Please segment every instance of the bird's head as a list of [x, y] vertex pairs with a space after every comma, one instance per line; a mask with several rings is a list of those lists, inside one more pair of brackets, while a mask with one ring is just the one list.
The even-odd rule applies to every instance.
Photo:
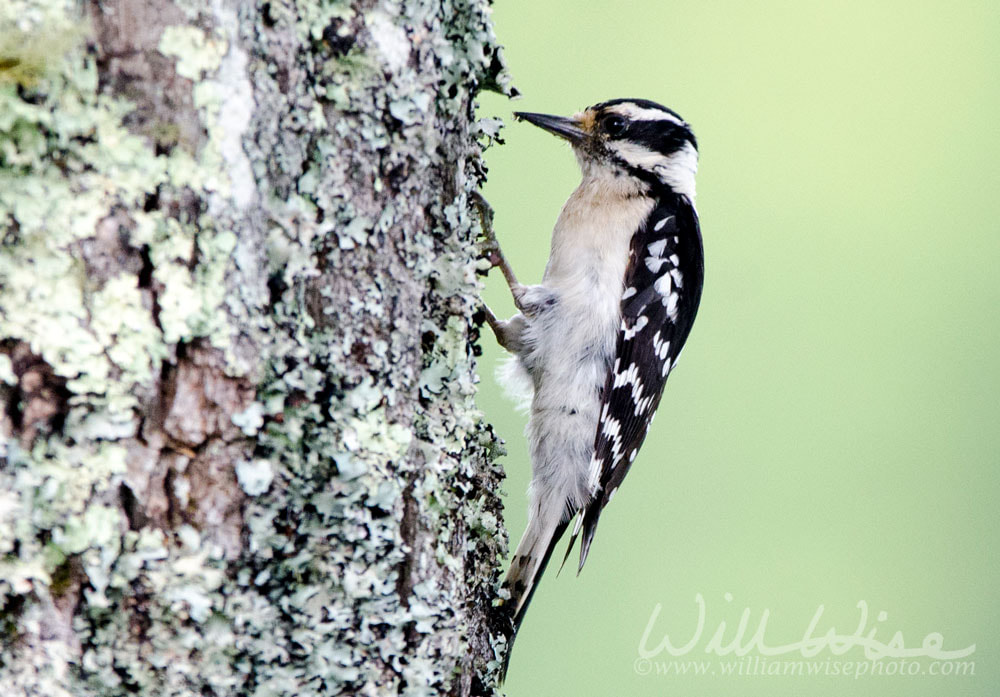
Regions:
[[632, 177], [650, 186], [666, 186], [676, 193], [685, 195], [693, 202], [695, 195], [694, 179], [698, 162], [697, 142], [690, 126], [673, 111], [654, 102], [640, 99], [616, 99], [592, 106], [570, 117], [515, 111], [515, 119], [526, 121], [568, 140], [572, 145], [586, 177], [607, 175]]

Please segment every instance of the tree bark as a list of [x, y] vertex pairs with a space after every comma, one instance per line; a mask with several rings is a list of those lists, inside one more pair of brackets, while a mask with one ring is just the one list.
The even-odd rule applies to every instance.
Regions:
[[499, 500], [498, 441], [474, 405], [478, 222], [468, 198], [482, 180], [481, 145], [495, 133], [475, 120], [473, 98], [481, 88], [510, 92], [485, 0], [322, 1], [318, 0], [7, 0], [0, 7], [0, 686], [1, 695], [467, 695], [492, 693], [502, 640], [489, 634], [488, 618], [506, 545]]

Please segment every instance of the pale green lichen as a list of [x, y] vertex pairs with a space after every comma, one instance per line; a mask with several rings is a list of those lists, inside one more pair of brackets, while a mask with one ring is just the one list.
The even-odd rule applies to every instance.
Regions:
[[[177, 589], [203, 588], [211, 566], [204, 550], [188, 556], [160, 542], [153, 551], [136, 547], [130, 533], [123, 542], [121, 513], [109, 500], [126, 471], [126, 440], [136, 435], [137, 387], [147, 384], [178, 342], [204, 336], [227, 346], [232, 329], [222, 308], [226, 297], [224, 281], [235, 239], [232, 231], [181, 223], [158, 210], [144, 210], [144, 201], [161, 187], [193, 187], [226, 179], [217, 161], [196, 160], [179, 148], [168, 155], [156, 155], [150, 143], [120, 125], [132, 106], [98, 91], [97, 68], [82, 44], [84, 22], [72, 0], [13, 0], [0, 6], [0, 37], [16, 31], [29, 49], [59, 46], [33, 71], [34, 81], [0, 79], [0, 226], [5, 232], [0, 263], [0, 338], [26, 343], [67, 384], [69, 410], [60, 435], [37, 440], [28, 452], [5, 441], [0, 464], [0, 609], [19, 599], [29, 603], [18, 625], [30, 637], [32, 617], [41, 617], [62, 590], [54, 579], [71, 557], [85, 575], [85, 609], [91, 620], [112, 612], [144, 566], [158, 565], [163, 582], [154, 595], [171, 611], [182, 606], [204, 619], [205, 602]], [[144, 245], [162, 285], [160, 327], [154, 322], [135, 276], [124, 274], [103, 278], [87, 267], [79, 245], [94, 237], [97, 226], [120, 210], [128, 210], [129, 242], [136, 250]], [[5, 636], [0, 678], [3, 694], [17, 694], [30, 687], [40, 693], [63, 694], [68, 656], [60, 656], [56, 642], [40, 640], [24, 646]], [[89, 648], [83, 654], [83, 668], [111, 691], [121, 679], [96, 667], [122, 659], [111, 647], [129, 640], [126, 626], [113, 641], [99, 621], [89, 630], [77, 626]], [[195, 560], [186, 577], [175, 562], [187, 559]], [[4, 355], [4, 382], [17, 382]], [[193, 273], [188, 265], [197, 244], [200, 262]], [[70, 692], [87, 694], [83, 682]], [[22, 669], [36, 662], [34, 675]], [[143, 582], [157, 579], [148, 569]], [[0, 44], [0, 59], [11, 53]], [[27, 100], [17, 90], [31, 89]], [[162, 626], [176, 632], [173, 622]]]
[[78, 46], [83, 34], [81, 26], [59, 11], [59, 7], [38, 6], [17, 17], [4, 13], [4, 23], [0, 32], [0, 84], [32, 87], [47, 75], [57, 70], [63, 55]]
[[14, 372], [12, 363], [9, 356], [5, 354], [0, 354], [0, 381], [8, 385], [16, 385], [19, 380]]
[[204, 74], [218, 69], [222, 58], [228, 50], [227, 42], [217, 37], [208, 35], [201, 28], [190, 26], [167, 26], [162, 33], [158, 48], [162, 54], [176, 58], [175, 69], [178, 75], [194, 80], [202, 78]]
[[[160, 52], [176, 58], [177, 74], [189, 78], [206, 139], [194, 154], [178, 146], [165, 155], [120, 125], [131, 105], [99, 90], [96, 67], [79, 44], [46, 59], [35, 101], [22, 99], [0, 72], [0, 226], [17, 231], [0, 256], [0, 336], [27, 342], [67, 384], [70, 411], [60, 437], [42, 438], [28, 453], [7, 442], [0, 472], [0, 608], [15, 599], [27, 603], [17, 620], [27, 634], [57, 598], [56, 576], [78, 563], [87, 578], [74, 628], [82, 643], [79, 657], [53, 643], [0, 657], [0, 686], [52, 694], [407, 694], [439, 694], [451, 690], [473, 640], [463, 622], [470, 597], [488, 601], [506, 542], [495, 501], [499, 474], [484, 455], [496, 445], [474, 404], [476, 366], [469, 347], [478, 288], [473, 240], [479, 226], [466, 200], [482, 171], [473, 139], [497, 136], [493, 121], [470, 129], [472, 88], [507, 84], [485, 3], [404, 1], [361, 16], [345, 3], [273, 2], [264, 13], [247, 7], [239, 17], [218, 6], [194, 26], [167, 27], [159, 41]], [[257, 400], [232, 421], [257, 443], [256, 456], [233, 464], [239, 484], [247, 494], [244, 556], [234, 561], [202, 530], [127, 530], [113, 501], [127, 464], [124, 443], [135, 436], [140, 391], [181, 342], [203, 338], [226, 353], [228, 373], [253, 375]], [[126, 210], [129, 243], [147, 254], [158, 291], [155, 323], [132, 276], [93, 277], [77, 250], [101, 222]], [[0, 19], [31, 36], [63, 36], [80, 21], [74, 0], [13, 0], [0, 7]], [[402, 267], [383, 269], [348, 298], [309, 284], [332, 269], [349, 267], [358, 254], [402, 260]], [[186, 189], [206, 204], [186, 219], [145, 205], [147, 196]], [[305, 49], [288, 57], [300, 77], [279, 88], [271, 55], [285, 49], [266, 21], [299, 40]], [[352, 196], [352, 185], [363, 180], [390, 202], [376, 209]], [[395, 298], [393, 274], [409, 277], [417, 294]], [[275, 284], [269, 318], [260, 311], [268, 298], [260, 274]], [[207, 10], [194, 1], [177, 3], [190, 18]], [[426, 173], [439, 172], [454, 167], [428, 190]], [[329, 297], [325, 308], [310, 304], [311, 292]], [[17, 379], [0, 360], [0, 381]], [[390, 235], [400, 247], [389, 253], [381, 246]], [[347, 43], [333, 52], [324, 46], [337, 38]], [[404, 515], [415, 526], [404, 540]], [[420, 577], [406, 597], [399, 590]]]
[[236, 464], [236, 474], [240, 485], [247, 494], [254, 496], [264, 493], [272, 483], [274, 475], [270, 462], [265, 459], [255, 459], [240, 462]]

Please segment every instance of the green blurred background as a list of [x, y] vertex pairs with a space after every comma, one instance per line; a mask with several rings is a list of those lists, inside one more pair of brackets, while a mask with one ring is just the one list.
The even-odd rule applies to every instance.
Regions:
[[[521, 100], [483, 95], [479, 115], [509, 118], [512, 109], [567, 114], [608, 98], [637, 96], [665, 103], [692, 123], [701, 147], [698, 200], [707, 256], [707, 278], [700, 314], [678, 369], [672, 374], [654, 428], [629, 477], [605, 515], [583, 574], [547, 572], [518, 639], [506, 688], [509, 695], [1000, 695], [1000, 593], [998, 587], [1000, 400], [1000, 3], [826, 2], [611, 2], [500, 0], [493, 15]], [[663, 653], [653, 663], [705, 660], [704, 644], [723, 620], [730, 640], [744, 608], [750, 608], [749, 638], [766, 609], [768, 645], [797, 642], [820, 604], [826, 608], [814, 634], [855, 632], [862, 599], [871, 608], [867, 627], [884, 643], [901, 630], [907, 647], [920, 647], [926, 634], [940, 631], [947, 650], [976, 645], [973, 676], [842, 677], [762, 676], [686, 675], [639, 675], [636, 649], [654, 606], [663, 605], [650, 646], [667, 633], [681, 645], [695, 632], [698, 592], [705, 598], [706, 626], [697, 649], [675, 660]], [[579, 179], [569, 147], [527, 124], [505, 128], [506, 145], [489, 149], [487, 196], [496, 210], [497, 234], [523, 282], [539, 282], [558, 210]], [[503, 395], [492, 374], [503, 353], [485, 337], [480, 405], [508, 443], [506, 514], [513, 548], [524, 528], [530, 466], [522, 432], [526, 420]], [[487, 281], [485, 298], [506, 316], [514, 309], [498, 272]], [[864, 659], [858, 648], [839, 658], [823, 650], [814, 661]]]

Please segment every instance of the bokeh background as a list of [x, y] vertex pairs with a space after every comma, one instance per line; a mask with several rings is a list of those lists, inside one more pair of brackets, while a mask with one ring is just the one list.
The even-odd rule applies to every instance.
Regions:
[[[512, 109], [567, 114], [604, 99], [637, 95], [669, 105], [693, 124], [701, 146], [698, 201], [707, 254], [707, 279], [699, 317], [644, 449], [602, 522], [582, 576], [549, 568], [518, 638], [506, 690], [511, 697], [534, 695], [1000, 695], [1000, 586], [998, 580], [1000, 409], [1000, 2], [632, 2], [501, 0], [493, 17], [522, 100], [482, 95], [479, 115], [504, 118], [506, 145], [489, 149], [487, 196], [495, 208], [497, 233], [523, 282], [539, 282], [558, 210], [579, 179], [569, 147], [527, 124], [511, 124]], [[744, 608], [750, 608], [748, 638], [766, 610], [768, 645], [799, 641], [820, 604], [825, 608], [814, 634], [856, 632], [861, 600], [870, 608], [865, 632], [887, 643], [897, 630], [911, 649], [937, 631], [949, 650], [976, 645], [972, 676], [725, 676], [704, 646], [722, 621], [731, 640]], [[485, 336], [480, 405], [508, 443], [506, 516], [513, 548], [525, 526], [529, 461], [522, 432], [526, 420], [503, 395], [493, 376], [502, 352]], [[712, 675], [640, 674], [637, 647], [655, 605], [663, 606], [649, 647], [668, 632], [676, 645], [686, 643], [697, 625], [696, 593], [705, 598], [705, 628], [697, 650], [676, 659], [663, 653], [654, 664], [712, 659]], [[486, 283], [485, 299], [501, 314], [514, 313], [509, 296], [497, 272]], [[814, 661], [865, 660], [860, 648], [839, 657], [824, 649]]]

